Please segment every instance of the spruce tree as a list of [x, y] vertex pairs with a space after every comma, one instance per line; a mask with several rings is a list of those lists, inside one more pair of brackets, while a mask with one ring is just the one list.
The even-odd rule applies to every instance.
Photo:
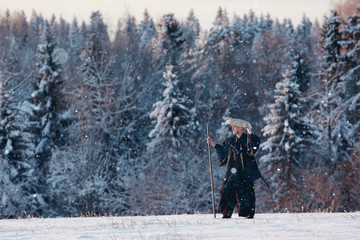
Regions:
[[312, 23], [310, 21], [306, 16], [303, 16], [301, 23], [296, 29], [294, 33], [294, 36], [290, 42], [289, 47], [293, 50], [289, 53], [293, 56], [288, 56], [296, 59], [298, 65], [298, 69], [296, 74], [298, 83], [300, 88], [300, 91], [304, 92], [308, 90], [311, 84], [311, 79], [313, 78], [316, 71], [316, 60], [315, 62], [316, 56], [314, 50], [314, 45], [315, 39], [311, 32]]
[[[138, 127], [146, 131], [139, 131], [144, 135], [139, 138], [142, 139], [146, 139], [146, 137], [151, 128], [151, 124], [148, 117], [148, 112], [151, 108], [153, 103], [158, 96], [158, 90], [160, 85], [158, 83], [159, 74], [157, 66], [153, 52], [153, 40], [156, 39], [156, 28], [152, 18], [149, 14], [147, 10], [144, 11], [144, 16], [138, 27], [139, 41], [139, 50], [136, 61], [133, 66], [137, 66], [136, 69], [136, 74], [134, 74], [134, 77], [139, 84], [139, 88], [138, 91], [142, 93], [137, 95], [137, 99], [138, 98], [137, 102], [142, 113], [141, 116], [141, 121], [138, 122]], [[156, 71], [149, 71], [149, 69], [156, 69]], [[156, 77], [156, 80], [153, 78]]]
[[322, 130], [321, 141], [327, 149], [327, 154], [331, 160], [327, 164], [329, 167], [334, 168], [338, 160], [345, 159], [349, 153], [348, 151], [352, 144], [351, 136], [349, 139], [349, 133], [352, 125], [346, 120], [346, 110], [343, 105], [346, 97], [345, 94], [345, 84], [340, 77], [343, 73], [343, 62], [341, 58], [341, 47], [340, 43], [341, 39], [341, 34], [339, 30], [341, 20], [335, 11], [331, 11], [331, 16], [327, 18], [322, 29], [322, 49], [323, 49], [321, 78], [323, 82], [323, 89], [314, 96], [318, 97], [315, 101], [315, 113], [314, 118]]
[[0, 146], [1, 150], [0, 154], [2, 175], [0, 181], [0, 185], [2, 201], [1, 208], [1, 216], [7, 218], [20, 217], [24, 217], [28, 215], [32, 215], [41, 216], [41, 209], [44, 205], [43, 197], [39, 194], [39, 184], [37, 176], [35, 172], [37, 165], [35, 161], [34, 144], [34, 135], [29, 131], [33, 125], [29, 120], [28, 113], [32, 113], [29, 108], [29, 112], [24, 112], [24, 105], [19, 108], [19, 104], [15, 99], [15, 95], [11, 89], [7, 89], [7, 83], [11, 78], [4, 79], [2, 74], [0, 80], [1, 84], [0, 93], [0, 120]]
[[251, 46], [259, 30], [257, 27], [258, 20], [253, 10], [250, 10], [248, 14], [244, 16], [244, 18], [245, 28], [243, 33], [244, 35], [244, 42], [249, 46]]
[[[36, 64], [39, 74], [36, 85], [33, 86], [34, 90], [31, 94], [28, 100], [23, 103], [21, 110], [27, 114], [28, 121], [32, 125], [26, 130], [33, 135], [34, 149], [36, 165], [36, 170], [34, 173], [38, 182], [38, 195], [44, 198], [45, 203], [49, 203], [50, 200], [47, 195], [49, 192], [49, 187], [47, 183], [47, 179], [49, 174], [49, 164], [53, 151], [61, 141], [61, 136], [59, 115], [63, 109], [61, 88], [63, 81], [61, 77], [62, 68], [60, 64], [66, 59], [66, 52], [60, 56], [56, 54], [56, 43], [54, 40], [52, 30], [47, 22], [44, 22], [40, 38], [40, 44], [38, 45], [37, 56], [38, 61]], [[47, 206], [43, 205], [41, 209], [45, 210]], [[51, 214], [49, 211], [45, 214]]]
[[[348, 16], [341, 31], [343, 35], [343, 39], [340, 43], [344, 50], [342, 55], [343, 63], [343, 73], [340, 79], [344, 84], [344, 102], [341, 107], [345, 110], [347, 124], [350, 126], [346, 134], [347, 140], [350, 144], [347, 150], [349, 154], [345, 161], [344, 160], [338, 163], [337, 168], [337, 180], [342, 183], [338, 191], [338, 197], [341, 211], [351, 211], [357, 209], [356, 205], [360, 202], [358, 200], [360, 192], [357, 189], [359, 178], [359, 174], [357, 174], [357, 170], [359, 167], [359, 156], [360, 124], [360, 54], [360, 18], [358, 15]], [[360, 5], [358, 11], [360, 14]]]
[[[354, 131], [350, 134], [355, 138], [359, 135], [360, 131], [360, 89], [360, 67], [359, 69], [360, 59], [359, 55], [360, 47], [360, 17], [355, 15], [353, 16], [349, 16], [342, 30], [344, 36], [344, 40], [340, 43], [345, 50], [344, 57], [344, 73], [340, 80], [345, 81], [345, 95], [346, 99], [345, 106], [347, 110], [347, 119], [353, 126]], [[360, 8], [358, 10], [360, 13]]]
[[139, 27], [140, 41], [139, 45], [140, 49], [144, 50], [144, 51], [148, 49], [150, 47], [151, 41], [152, 38], [155, 33], [155, 26], [153, 20], [146, 9], [144, 12], [143, 20], [140, 22]]
[[183, 31], [179, 23], [173, 14], [167, 14], [162, 16], [156, 28], [157, 32], [156, 37], [153, 42], [154, 44], [154, 52], [155, 56], [159, 62], [161, 69], [164, 69], [165, 65], [169, 63], [174, 66], [176, 66], [182, 50], [182, 45], [184, 41]]
[[[193, 141], [194, 135], [197, 135], [198, 125], [194, 116], [195, 112], [191, 108], [192, 103], [188, 97], [182, 94], [178, 86], [178, 79], [177, 74], [174, 70], [173, 66], [169, 64], [166, 67], [163, 77], [165, 81], [164, 86], [163, 99], [153, 104], [154, 109], [150, 114], [150, 118], [154, 120], [155, 125], [152, 131], [149, 133], [150, 141], [147, 145], [147, 152], [150, 159], [148, 170], [153, 171], [156, 169], [156, 178], [149, 180], [154, 181], [155, 189], [150, 197], [155, 200], [154, 204], [159, 203], [158, 200], [163, 201], [167, 200], [177, 202], [182, 200], [182, 194], [187, 191], [186, 186], [184, 186], [184, 178], [190, 177], [186, 173], [189, 169], [189, 157], [188, 152], [193, 146]], [[176, 191], [169, 185], [160, 183], [169, 181], [179, 183], [179, 187]], [[164, 213], [171, 213], [172, 209], [163, 209]]]
[[261, 157], [260, 161], [264, 163], [266, 168], [270, 173], [271, 177], [270, 181], [274, 187], [273, 199], [275, 199], [275, 210], [280, 211], [284, 210], [299, 211], [302, 204], [301, 198], [304, 186], [304, 179], [301, 173], [311, 162], [307, 153], [310, 147], [315, 144], [316, 135], [316, 129], [311, 120], [305, 116], [303, 107], [305, 100], [301, 95], [297, 78], [298, 64], [295, 58], [291, 67], [284, 75], [283, 80], [276, 84], [275, 95], [275, 102], [269, 106], [270, 112], [264, 119], [266, 125], [262, 130], [264, 136], [267, 140], [261, 145], [266, 154]]
[[[198, 105], [197, 107], [203, 115], [202, 118], [207, 119], [211, 118], [211, 116], [222, 116], [224, 109], [222, 107], [228, 103], [223, 96], [230, 94], [237, 89], [233, 81], [229, 80], [229, 75], [231, 75], [230, 64], [229, 64], [233, 59], [228, 57], [234, 49], [231, 40], [231, 31], [229, 21], [226, 10], [219, 8], [212, 26], [209, 31], [202, 34], [194, 51], [194, 55], [196, 56], [194, 67], [193, 81], [197, 82], [196, 89], [196, 101]], [[204, 86], [206, 86], [213, 86], [210, 88]]]
[[[124, 187], [120, 170], [125, 171], [120, 168], [121, 162], [119, 154], [123, 152], [124, 143], [120, 142], [127, 138], [120, 139], [118, 133], [124, 129], [117, 126], [125, 120], [119, 117], [118, 112], [121, 113], [118, 107], [122, 107], [116, 96], [120, 85], [115, 82], [111, 73], [111, 66], [112, 60], [110, 39], [108, 34], [106, 25], [103, 21], [101, 13], [97, 11], [91, 14], [91, 21], [86, 31], [86, 43], [80, 57], [83, 64], [81, 69], [82, 75], [80, 89], [77, 89], [79, 98], [74, 107], [78, 115], [78, 121], [73, 125], [75, 136], [73, 136], [79, 144], [77, 146], [82, 158], [83, 168], [71, 169], [73, 176], [77, 174], [81, 176], [80, 181], [81, 190], [74, 198], [75, 205], [79, 213], [91, 212], [97, 214], [120, 214], [127, 208], [124, 199]], [[62, 186], [62, 192], [66, 193], [66, 184]], [[124, 101], [129, 100], [124, 97]], [[79, 186], [73, 186], [74, 189]]]
[[[165, 89], [163, 92], [163, 99], [157, 102], [153, 105], [154, 109], [150, 115], [150, 119], [155, 119], [155, 128], [148, 134], [151, 140], [148, 146], [148, 152], [152, 154], [156, 153], [161, 149], [165, 149], [172, 150], [173, 154], [169, 151], [170, 156], [164, 166], [168, 166], [169, 163], [174, 166], [173, 170], [178, 171], [176, 155], [174, 152], [178, 152], [181, 146], [187, 145], [186, 134], [194, 129], [194, 122], [191, 121], [193, 113], [190, 108], [191, 102], [187, 96], [184, 96], [178, 87], [178, 76], [173, 70], [173, 65], [167, 65], [163, 76], [165, 81], [164, 85]], [[166, 156], [163, 160], [167, 159]]]
[[183, 51], [183, 44], [185, 40], [183, 35], [183, 31], [180, 24], [173, 14], [164, 14], [161, 18], [156, 26], [156, 32], [152, 40], [152, 68], [151, 75], [146, 78], [145, 80], [151, 79], [151, 84], [152, 88], [148, 89], [152, 92], [152, 96], [146, 100], [152, 103], [158, 101], [161, 97], [161, 91], [158, 90], [161, 89], [163, 78], [163, 73], [166, 66], [168, 63], [174, 67], [174, 71], [179, 72], [179, 59]]
[[190, 49], [194, 49], [195, 48], [196, 40], [200, 33], [200, 26], [199, 21], [196, 17], [193, 10], [191, 10], [188, 15], [184, 23], [183, 24], [184, 34], [183, 32], [185, 42], [186, 42]]

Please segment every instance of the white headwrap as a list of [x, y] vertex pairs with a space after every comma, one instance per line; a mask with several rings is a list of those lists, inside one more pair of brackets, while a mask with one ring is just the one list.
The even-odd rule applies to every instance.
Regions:
[[240, 119], [231, 118], [229, 119], [225, 122], [226, 124], [239, 127], [246, 128], [248, 133], [250, 134], [252, 133], [251, 131], [252, 127], [250, 123], [244, 120]]

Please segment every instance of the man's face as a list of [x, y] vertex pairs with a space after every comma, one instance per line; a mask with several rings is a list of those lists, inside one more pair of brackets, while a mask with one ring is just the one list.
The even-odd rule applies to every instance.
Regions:
[[234, 134], [240, 136], [242, 135], [244, 128], [235, 126], [232, 126], [233, 135]]

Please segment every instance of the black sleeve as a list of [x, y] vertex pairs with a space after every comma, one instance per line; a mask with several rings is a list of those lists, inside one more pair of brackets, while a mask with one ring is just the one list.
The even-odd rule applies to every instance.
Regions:
[[222, 145], [218, 144], [215, 145], [215, 149], [219, 160], [219, 166], [223, 166], [227, 161], [228, 149], [229, 145], [226, 140]]
[[259, 148], [260, 144], [260, 138], [257, 136], [253, 134], [251, 136], [251, 140], [248, 145], [248, 149], [247, 150], [249, 155], [255, 155], [255, 154]]

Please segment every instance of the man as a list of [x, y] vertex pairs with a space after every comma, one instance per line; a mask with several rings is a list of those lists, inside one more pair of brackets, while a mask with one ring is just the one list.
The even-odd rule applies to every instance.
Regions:
[[[254, 181], [261, 177], [254, 155], [259, 147], [261, 138], [251, 133], [251, 125], [249, 122], [239, 119], [232, 118], [226, 121], [226, 124], [232, 125], [233, 136], [226, 139], [222, 145], [214, 143], [212, 139], [208, 136], [207, 141], [211, 146], [215, 148], [220, 162], [220, 166], [226, 165], [226, 173], [222, 185], [220, 195], [220, 200], [218, 208], [218, 212], [222, 213], [224, 218], [231, 218], [233, 211], [236, 205], [240, 217], [253, 218], [255, 213], [255, 204]], [[246, 128], [247, 133], [243, 132]]]

